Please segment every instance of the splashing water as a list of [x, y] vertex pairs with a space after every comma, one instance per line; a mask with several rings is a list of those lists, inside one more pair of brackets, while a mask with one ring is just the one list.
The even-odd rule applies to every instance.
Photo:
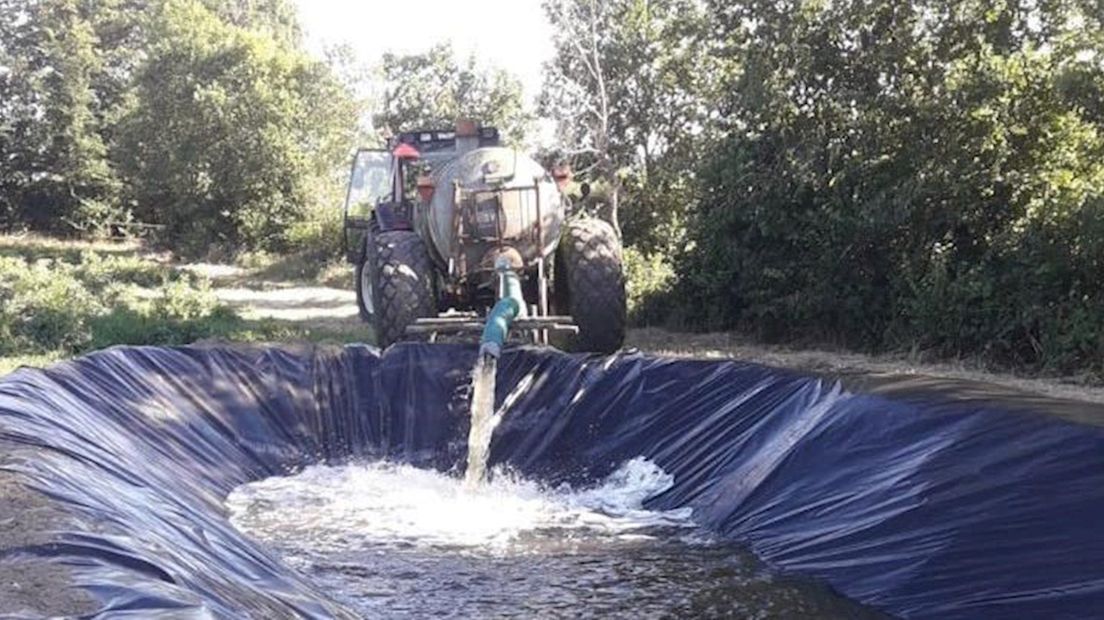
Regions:
[[403, 546], [464, 548], [505, 551], [521, 538], [533, 533], [578, 531], [615, 537], [654, 527], [692, 527], [690, 508], [667, 511], [644, 510], [643, 501], [673, 485], [673, 478], [645, 459], [629, 461], [597, 487], [578, 491], [565, 486], [552, 490], [502, 471], [490, 482], [472, 488], [447, 474], [385, 462], [337, 467], [311, 466], [294, 476], [271, 478], [237, 488], [227, 500], [236, 527], [264, 535], [278, 528], [284, 535], [309, 532], [309, 539], [317, 550], [336, 550], [364, 544], [395, 544]]
[[473, 488], [445, 473], [383, 462], [336, 467], [312, 466], [293, 476], [266, 479], [239, 487], [226, 500], [234, 526], [273, 545], [285, 562], [367, 618], [386, 618], [679, 617], [818, 617], [860, 618], [870, 615], [822, 587], [774, 578], [745, 550], [715, 540], [693, 527], [690, 508], [665, 511], [644, 508], [646, 500], [671, 487], [674, 478], [652, 463], [640, 458], [629, 461], [592, 488], [547, 487], [497, 468], [490, 480]]
[[468, 458], [464, 481], [444, 473], [384, 462], [337, 467], [311, 466], [294, 476], [271, 478], [239, 487], [226, 499], [233, 525], [274, 545], [288, 562], [352, 607], [370, 617], [606, 617], [831, 617], [852, 618], [869, 617], [866, 611], [811, 584], [777, 583], [747, 551], [716, 541], [693, 526], [691, 509], [648, 510], [645, 501], [673, 487], [675, 478], [644, 458], [631, 459], [593, 488], [546, 487], [497, 468], [486, 481], [491, 437], [503, 414], [494, 408], [497, 359], [481, 355], [474, 368]]
[[480, 355], [474, 368], [472, 377], [471, 424], [469, 433], [467, 469], [465, 475], [465, 483], [470, 489], [477, 486], [484, 480], [491, 439], [494, 431], [501, 419], [501, 413], [496, 413], [494, 407], [497, 361], [495, 357], [488, 355]]

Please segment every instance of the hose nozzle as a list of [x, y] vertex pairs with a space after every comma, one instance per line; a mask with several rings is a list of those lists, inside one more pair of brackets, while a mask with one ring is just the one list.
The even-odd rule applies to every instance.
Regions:
[[481, 343], [479, 352], [481, 357], [488, 357], [498, 359], [501, 354], [501, 346], [499, 343], [492, 341], [485, 341]]

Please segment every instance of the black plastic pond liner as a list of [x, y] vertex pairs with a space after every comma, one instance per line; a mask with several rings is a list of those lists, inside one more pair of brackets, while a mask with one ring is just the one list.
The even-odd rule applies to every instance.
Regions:
[[[890, 397], [844, 391], [836, 381], [741, 362], [668, 360], [631, 354], [610, 358], [587, 358], [525, 348], [506, 351], [499, 369], [497, 401], [508, 409], [493, 444], [492, 459], [549, 482], [586, 483], [636, 455], [649, 458], [675, 477], [675, 487], [651, 501], [655, 507], [691, 506], [698, 521], [729, 539], [743, 542], [777, 570], [821, 579], [845, 596], [900, 616], [943, 618], [1091, 617], [1104, 611], [1104, 428], [980, 399], [960, 399], [932, 391]], [[402, 345], [382, 355], [362, 345], [340, 349], [236, 347], [114, 348], [44, 370], [21, 370], [0, 381], [0, 443], [19, 448], [5, 467], [71, 517], [50, 543], [10, 551], [2, 561], [58, 562], [71, 568], [73, 581], [93, 594], [103, 613], [229, 617], [340, 616], [353, 615], [228, 523], [222, 501], [235, 486], [314, 463], [386, 458], [447, 470], [464, 461], [469, 373], [476, 350], [461, 345]]]

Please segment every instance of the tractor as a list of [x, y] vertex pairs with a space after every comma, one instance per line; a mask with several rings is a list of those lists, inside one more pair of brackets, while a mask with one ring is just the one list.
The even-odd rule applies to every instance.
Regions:
[[500, 346], [511, 326], [514, 335], [539, 344], [552, 344], [571, 351], [611, 353], [622, 347], [626, 322], [626, 298], [620, 241], [611, 224], [575, 209], [566, 191], [572, 181], [570, 169], [560, 165], [548, 171], [525, 153], [501, 145], [498, 130], [461, 120], [453, 128], [403, 132], [387, 140], [387, 149], [360, 149], [354, 157], [345, 205], [344, 242], [346, 258], [355, 265], [355, 287], [360, 317], [372, 325], [380, 348], [402, 340], [435, 340], [442, 335], [483, 331], [485, 344]]

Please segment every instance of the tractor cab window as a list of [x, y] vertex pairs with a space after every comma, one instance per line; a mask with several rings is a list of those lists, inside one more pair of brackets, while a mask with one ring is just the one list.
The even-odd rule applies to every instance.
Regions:
[[379, 201], [390, 199], [391, 191], [392, 158], [390, 153], [386, 151], [363, 150], [358, 152], [354, 161], [345, 207], [348, 216], [363, 218], [369, 216]]

